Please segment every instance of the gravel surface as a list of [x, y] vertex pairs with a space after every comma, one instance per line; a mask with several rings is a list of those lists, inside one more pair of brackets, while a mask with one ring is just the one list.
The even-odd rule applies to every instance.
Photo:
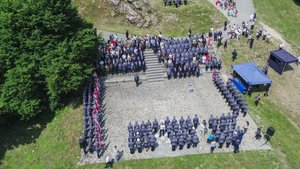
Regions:
[[[186, 147], [182, 150], [171, 151], [170, 141], [166, 136], [159, 138], [157, 134], [158, 147], [153, 152], [149, 150], [148, 152], [144, 151], [141, 153], [130, 154], [127, 146], [128, 142], [128, 135], [127, 126], [129, 122], [141, 121], [149, 119], [152, 121], [156, 118], [160, 121], [167, 116], [172, 117], [174, 116], [179, 119], [182, 115], [186, 118], [189, 114], [192, 118], [196, 113], [202, 122], [203, 119], [208, 120], [210, 115], [219, 116], [223, 113], [231, 111], [225, 101], [212, 82], [210, 74], [205, 74], [198, 78], [175, 79], [152, 83], [145, 82], [136, 88], [134, 82], [118, 83], [107, 83], [105, 93], [104, 105], [105, 110], [104, 123], [107, 149], [101, 154], [101, 158], [97, 158], [96, 154], [89, 154], [86, 156], [82, 153], [80, 164], [96, 163], [105, 162], [105, 158], [109, 153], [113, 158], [113, 147], [116, 145], [119, 149], [124, 151], [121, 160], [140, 159], [163, 157], [180, 156], [190, 154], [209, 153], [210, 147], [206, 142], [207, 136], [202, 136], [198, 127], [197, 134], [200, 138], [200, 143], [197, 148], [186, 149]], [[248, 114], [245, 118], [238, 116], [237, 124], [242, 128], [246, 124], [245, 121], [249, 121], [250, 125], [248, 131], [245, 135], [240, 147], [240, 151], [247, 150], [268, 149], [272, 148], [269, 144], [263, 145], [264, 141], [263, 139], [259, 141], [255, 140], [254, 136], [257, 126]], [[227, 148], [223, 147], [222, 149], [216, 149], [215, 152], [232, 152], [234, 147]], [[188, 86], [191, 83], [193, 87], [193, 92], [188, 92]]]

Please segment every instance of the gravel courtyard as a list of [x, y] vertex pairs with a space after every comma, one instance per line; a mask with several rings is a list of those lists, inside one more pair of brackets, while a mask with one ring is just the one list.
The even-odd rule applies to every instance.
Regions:
[[[104, 101], [105, 109], [105, 133], [107, 148], [99, 160], [94, 153], [86, 156], [81, 152], [81, 157], [80, 164], [97, 163], [104, 162], [107, 154], [113, 155], [113, 148], [116, 144], [120, 150], [124, 150], [121, 160], [140, 159], [163, 157], [178, 156], [189, 154], [210, 153], [210, 147], [206, 142], [207, 135], [205, 136], [201, 135], [199, 129], [197, 129], [197, 134], [200, 138], [200, 143], [197, 148], [186, 149], [186, 147], [182, 150], [171, 151], [171, 147], [170, 142], [167, 136], [159, 138], [157, 134], [156, 137], [159, 145], [155, 150], [146, 152], [144, 149], [142, 153], [129, 154], [128, 146], [128, 135], [127, 126], [130, 121], [134, 124], [135, 120], [139, 122], [149, 120], [153, 121], [155, 117], [159, 121], [168, 116], [172, 118], [174, 116], [179, 119], [182, 116], [187, 117], [188, 115], [192, 117], [197, 114], [201, 122], [203, 119], [208, 120], [210, 115], [219, 116], [224, 112], [227, 114], [230, 110], [227, 104], [212, 82], [210, 74], [205, 74], [198, 78], [174, 79], [161, 82], [151, 83], [143, 82], [137, 89], [134, 82], [118, 83], [114, 83], [106, 84], [105, 97]], [[272, 147], [268, 144], [264, 145], [264, 138], [259, 141], [255, 140], [254, 136], [257, 126], [248, 114], [245, 119], [240, 115], [237, 121], [237, 126], [243, 127], [248, 119], [250, 123], [248, 131], [245, 135], [240, 147], [241, 151], [246, 150], [269, 149]], [[216, 148], [215, 153], [222, 152], [232, 152], [234, 147], [226, 148], [224, 145], [222, 149]], [[193, 92], [187, 91], [190, 83], [193, 87]]]

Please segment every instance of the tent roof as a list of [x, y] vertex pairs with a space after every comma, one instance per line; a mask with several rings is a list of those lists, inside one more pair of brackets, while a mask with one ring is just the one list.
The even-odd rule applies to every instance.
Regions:
[[236, 64], [232, 65], [232, 67], [237, 74], [238, 74], [250, 85], [268, 84], [271, 84], [272, 82], [272, 80], [268, 77], [252, 62], [244, 62], [246, 63]]
[[286, 51], [282, 49], [280, 49], [278, 50], [272, 51], [271, 54], [282, 61], [286, 63], [293, 63], [298, 61], [298, 59], [297, 58]]

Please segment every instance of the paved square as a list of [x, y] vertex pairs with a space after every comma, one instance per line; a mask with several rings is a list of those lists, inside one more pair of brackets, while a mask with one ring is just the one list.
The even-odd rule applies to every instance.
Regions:
[[[176, 79], [166, 80], [162, 82], [151, 83], [143, 82], [137, 89], [134, 82], [106, 84], [105, 99], [104, 98], [105, 112], [105, 128], [107, 131], [105, 134], [106, 139], [105, 144], [108, 144], [108, 148], [99, 160], [95, 154], [89, 154], [85, 157], [82, 152], [81, 164], [104, 162], [105, 158], [108, 153], [113, 157], [113, 148], [116, 144], [120, 150], [124, 150], [121, 160], [139, 159], [163, 157], [178, 156], [189, 154], [209, 153], [210, 147], [206, 142], [207, 136], [202, 136], [197, 128], [197, 134], [200, 138], [200, 143], [197, 148], [193, 148], [187, 149], [186, 147], [182, 150], [171, 151], [171, 147], [169, 139], [165, 136], [160, 138], [156, 135], [157, 140], [159, 145], [155, 150], [146, 152], [144, 149], [142, 153], [129, 154], [128, 145], [128, 135], [127, 126], [129, 121], [133, 122], [138, 121], [139, 123], [148, 119], [152, 121], [156, 118], [160, 121], [167, 116], [179, 118], [182, 116], [187, 117], [187, 115], [193, 117], [196, 113], [202, 122], [204, 118], [207, 122], [210, 114], [220, 117], [223, 112], [227, 114], [230, 110], [225, 100], [214, 85], [211, 79], [211, 74], [205, 74], [197, 78]], [[250, 123], [248, 131], [245, 135], [240, 146], [240, 150], [269, 149], [271, 148], [269, 144], [261, 146], [264, 142], [263, 139], [259, 141], [255, 140], [254, 136], [257, 126], [248, 114], [245, 119], [240, 115], [237, 120], [237, 126], [244, 127], [247, 119]], [[226, 148], [224, 145], [222, 149], [216, 148], [215, 153], [220, 152], [233, 152], [233, 147]], [[190, 83], [193, 87], [193, 93], [187, 90]]]

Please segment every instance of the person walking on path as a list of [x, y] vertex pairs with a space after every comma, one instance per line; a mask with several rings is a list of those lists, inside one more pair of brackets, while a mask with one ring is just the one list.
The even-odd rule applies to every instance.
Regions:
[[244, 133], [246, 133], [249, 127], [249, 121], [246, 121], [246, 125], [244, 127]]
[[138, 87], [139, 83], [139, 76], [140, 75], [136, 74], [135, 73], [134, 80], [136, 84], [136, 87]]
[[232, 53], [232, 61], [234, 62], [236, 60], [237, 56], [237, 53], [235, 48]]
[[227, 48], [227, 38], [224, 43], [224, 49], [226, 52]]
[[224, 31], [228, 30], [227, 29], [227, 20], [225, 20], [224, 23]]
[[258, 94], [255, 98], [255, 105], [257, 106], [260, 100], [260, 94]]

